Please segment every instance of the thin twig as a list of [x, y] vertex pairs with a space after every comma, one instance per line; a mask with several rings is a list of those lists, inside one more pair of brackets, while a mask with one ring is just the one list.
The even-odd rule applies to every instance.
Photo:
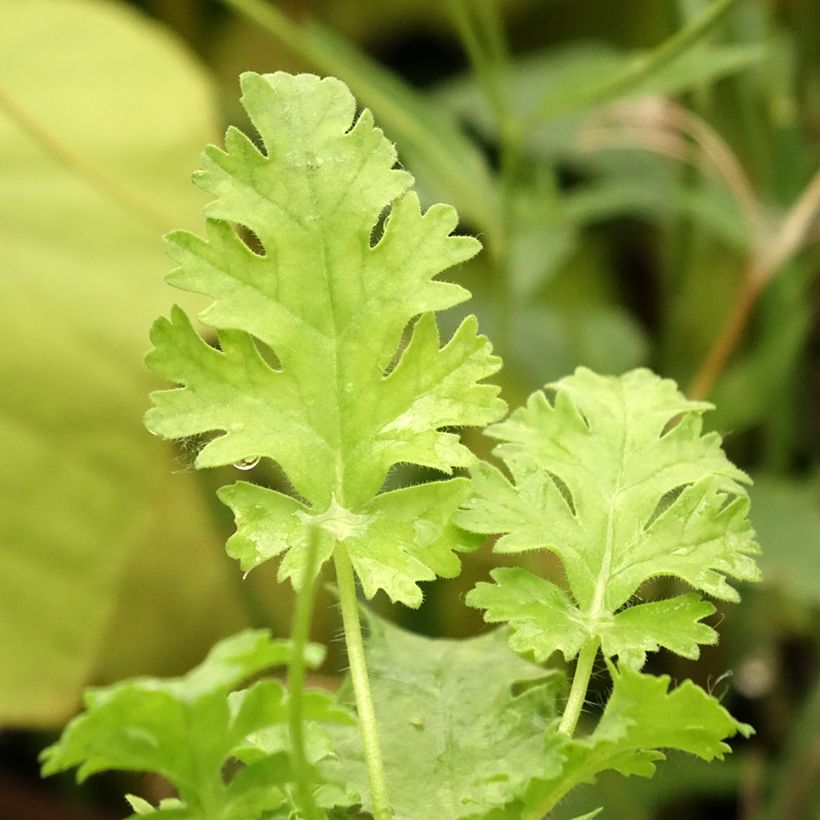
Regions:
[[[605, 147], [641, 147], [677, 160], [692, 163], [703, 172], [710, 169], [722, 179], [743, 213], [749, 232], [749, 255], [741, 285], [720, 330], [697, 371], [687, 392], [694, 400], [708, 396], [741, 341], [760, 295], [772, 279], [801, 248], [815, 240], [815, 233], [820, 215], [820, 169], [814, 176], [798, 199], [773, 230], [769, 227], [764, 210], [742, 165], [718, 132], [694, 113], [671, 101], [651, 99], [635, 103], [620, 103], [610, 107], [601, 121], [615, 120], [614, 126], [596, 125], [583, 131], [582, 144], [585, 151]], [[692, 154], [686, 137], [699, 153]]]
[[687, 392], [691, 398], [700, 399], [708, 395], [740, 342], [760, 294], [789, 259], [797, 253], [808, 239], [814, 223], [820, 213], [820, 170], [818, 170], [804, 192], [782, 220], [779, 228], [770, 240], [759, 242], [752, 250], [741, 287], [721, 330], [693, 379]]

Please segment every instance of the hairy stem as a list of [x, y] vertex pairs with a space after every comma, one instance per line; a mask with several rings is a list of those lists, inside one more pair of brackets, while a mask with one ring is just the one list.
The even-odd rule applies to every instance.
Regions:
[[599, 642], [598, 638], [590, 638], [583, 646], [578, 657], [569, 696], [558, 730], [571, 737], [574, 732], [584, 704], [595, 658], [598, 650]]
[[305, 674], [305, 650], [309, 637], [313, 604], [317, 557], [320, 533], [316, 526], [310, 528], [303, 576], [298, 595], [291, 636], [292, 646], [288, 669], [288, 685], [290, 696], [288, 719], [294, 772], [300, 808], [305, 820], [320, 820], [321, 814], [314, 800], [310, 767], [305, 753], [303, 701]]
[[369, 779], [374, 820], [392, 820], [393, 816], [390, 804], [383, 764], [378, 727], [366, 665], [354, 576], [351, 561], [343, 544], [337, 542], [334, 557], [348, 658]]

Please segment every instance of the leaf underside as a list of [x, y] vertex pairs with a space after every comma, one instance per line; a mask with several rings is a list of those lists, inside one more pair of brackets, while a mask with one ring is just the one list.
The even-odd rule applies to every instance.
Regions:
[[[465, 640], [432, 639], [410, 633], [369, 614], [370, 633], [366, 643], [367, 662], [380, 729], [387, 783], [396, 820], [417, 820], [422, 817], [456, 820], [503, 806], [526, 789], [531, 779], [544, 771], [544, 735], [556, 716], [556, 699], [566, 687], [562, 673], [544, 669], [517, 656], [507, 647], [504, 630]], [[353, 783], [362, 795], [365, 810], [369, 810], [367, 770], [357, 729], [339, 726], [331, 728], [339, 758], [328, 758], [321, 768], [331, 777]]]
[[[234, 127], [227, 131], [224, 151], [212, 146], [206, 150], [195, 182], [216, 198], [206, 207], [206, 238], [179, 231], [168, 236], [168, 251], [179, 266], [167, 278], [176, 287], [205, 294], [215, 300], [198, 318], [218, 332], [218, 348], [205, 343], [179, 308], [153, 326], [149, 367], [181, 387], [156, 393], [145, 423], [153, 432], [168, 438], [211, 436], [197, 457], [196, 467], [211, 467], [268, 457], [280, 465], [300, 499], [238, 484], [221, 494], [237, 516], [238, 533], [230, 548], [246, 570], [274, 556], [284, 555], [282, 575], [300, 582], [306, 525], [319, 524], [326, 535], [321, 557], [327, 559], [337, 541], [349, 546], [354, 566], [369, 595], [382, 588], [394, 599], [416, 607], [422, 599], [417, 581], [458, 572], [456, 552], [474, 547], [476, 540], [445, 524], [466, 492], [439, 481], [436, 491], [422, 486], [404, 490], [403, 502], [421, 510], [417, 540], [385, 529], [378, 493], [392, 465], [405, 461], [450, 473], [474, 460], [450, 428], [486, 424], [505, 412], [496, 387], [479, 383], [501, 366], [485, 337], [478, 335], [475, 318], [469, 316], [442, 347], [433, 313], [469, 298], [464, 288], [434, 278], [474, 255], [481, 246], [471, 237], [452, 235], [458, 217], [451, 207], [437, 204], [422, 213], [408, 173], [395, 167], [396, 151], [364, 110], [354, 121], [355, 101], [343, 82], [306, 75], [245, 73], [241, 78], [243, 103], [261, 139], [262, 149]], [[251, 232], [256, 252], [244, 241], [242, 231]]]
[[642, 369], [617, 377], [602, 377], [580, 367], [574, 374], [532, 395], [526, 406], [486, 432], [502, 442], [494, 451], [508, 468], [511, 479], [491, 465], [479, 464], [473, 471], [473, 493], [456, 521], [473, 532], [501, 534], [494, 549], [504, 554], [544, 548], [557, 555], [565, 569], [568, 591], [523, 569], [500, 568], [492, 572], [495, 583], [478, 583], [466, 602], [484, 609], [488, 622], [509, 622], [514, 628], [511, 646], [543, 660], [559, 649], [569, 661], [590, 638], [601, 642], [603, 652], [640, 669], [646, 653], [663, 647], [687, 657], [697, 658], [700, 644], [716, 643], [716, 632], [700, 621], [715, 610], [695, 592], [648, 604], [631, 601], [643, 583], [658, 576], [676, 576], [701, 593], [732, 602], [740, 597], [728, 580], [756, 581], [760, 576], [753, 557], [759, 551], [748, 518], [747, 476], [728, 461], [716, 433], [702, 434], [701, 415], [710, 405], [685, 399], [673, 383]]

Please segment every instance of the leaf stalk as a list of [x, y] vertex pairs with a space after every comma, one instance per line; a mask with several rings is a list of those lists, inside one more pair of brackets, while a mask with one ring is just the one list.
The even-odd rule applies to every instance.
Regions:
[[342, 542], [338, 542], [334, 551], [334, 558], [348, 659], [359, 721], [371, 792], [373, 820], [392, 820], [393, 814], [390, 804], [385, 775], [378, 726], [366, 664], [354, 575], [349, 556]]
[[316, 525], [309, 528], [307, 551], [302, 581], [298, 594], [291, 636], [292, 645], [288, 671], [288, 687], [290, 695], [288, 718], [294, 772], [300, 808], [306, 820], [321, 820], [322, 816], [314, 800], [310, 767], [305, 751], [304, 726], [305, 650], [309, 637], [313, 605], [317, 558], [320, 534]]
[[598, 651], [599, 643], [599, 638], [589, 638], [579, 653], [569, 696], [559, 727], [558, 731], [571, 737], [575, 731], [584, 703], [595, 659]]

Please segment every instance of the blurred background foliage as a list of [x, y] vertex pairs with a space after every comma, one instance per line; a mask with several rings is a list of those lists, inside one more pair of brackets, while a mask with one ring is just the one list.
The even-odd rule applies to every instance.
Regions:
[[[470, 305], [506, 362], [501, 384], [510, 405], [580, 364], [611, 374], [645, 364], [718, 406], [707, 422], [724, 435], [730, 455], [755, 478], [752, 515], [764, 548], [765, 585], [720, 612], [722, 640], [695, 664], [661, 655], [656, 668], [707, 685], [759, 732], [726, 763], [709, 766], [676, 758], [653, 781], [603, 779], [596, 789], [609, 817], [630, 820], [710, 817], [779, 820], [820, 817], [820, 257], [820, 4], [815, 0], [499, 0], [281, 0], [4, 0], [0, 5], [0, 314], [5, 342], [0, 358], [0, 485], [0, 818], [121, 818], [121, 781], [102, 777], [78, 792], [67, 780], [38, 784], [35, 754], [78, 707], [82, 686], [137, 674], [176, 674], [195, 663], [214, 640], [250, 623], [288, 632], [291, 594], [263, 569], [244, 580], [222, 551], [232, 523], [212, 491], [235, 477], [230, 471], [193, 472], [194, 441], [180, 448], [149, 437], [140, 424], [153, 381], [142, 364], [150, 321], [177, 300], [196, 311], [198, 299], [167, 289], [160, 234], [174, 227], [201, 230], [203, 196], [188, 182], [200, 150], [230, 123], [246, 126], [236, 98], [240, 71], [305, 70], [341, 77], [396, 143], [426, 202], [450, 201], [486, 247], [479, 259], [451, 274], [475, 293]], [[464, 636], [482, 630], [479, 614], [464, 607], [460, 598], [495, 562], [487, 547], [467, 560], [460, 579], [432, 584], [420, 611], [392, 610], [391, 617], [429, 635]], [[314, 638], [332, 642], [338, 621], [330, 598], [318, 605]], [[259, 465], [252, 479], [275, 484], [277, 476]], [[556, 572], [547, 558], [526, 559], [543, 573]], [[486, 458], [488, 445], [471, 431], [471, 445]], [[328, 675], [343, 661], [335, 643]]]

